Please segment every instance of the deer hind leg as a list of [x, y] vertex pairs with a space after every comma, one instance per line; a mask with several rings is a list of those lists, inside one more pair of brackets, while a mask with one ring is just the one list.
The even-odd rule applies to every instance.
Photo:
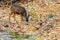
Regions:
[[19, 25], [18, 20], [17, 22], [15, 15], [16, 17], [16, 13], [14, 13], [14, 17], [13, 15], [15, 22], [16, 20], [17, 25]]
[[10, 21], [11, 19], [10, 18], [12, 14], [13, 13], [9, 13], [9, 29], [10, 27]]
[[13, 13], [9, 13], [9, 21], [10, 23], [10, 18], [12, 14]]

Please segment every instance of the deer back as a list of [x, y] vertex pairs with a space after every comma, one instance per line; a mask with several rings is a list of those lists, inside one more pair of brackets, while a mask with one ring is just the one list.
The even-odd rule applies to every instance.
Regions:
[[24, 7], [14, 4], [11, 6], [12, 11], [20, 13], [22, 12], [23, 14], [23, 11], [26, 11]]

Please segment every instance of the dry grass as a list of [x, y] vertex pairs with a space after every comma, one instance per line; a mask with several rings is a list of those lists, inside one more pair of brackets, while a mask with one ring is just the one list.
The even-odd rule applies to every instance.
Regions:
[[[28, 14], [30, 14], [30, 18], [29, 18], [29, 25], [26, 25], [26, 22], [25, 21], [23, 22], [23, 21], [20, 21], [20, 16], [17, 15], [16, 18], [18, 21], [20, 25], [18, 26], [14, 20], [13, 17], [11, 17], [11, 24], [10, 27], [8, 29], [12, 30], [12, 31], [22, 32], [26, 34], [36, 34], [35, 38], [36, 37], [36, 40], [48, 40], [49, 39], [49, 40], [60, 40], [60, 36], [59, 35], [60, 35], [60, 4], [57, 4], [57, 2], [59, 2], [60, 0], [57, 1], [56, 3], [55, 1], [52, 1], [52, 0], [51, 1], [43, 1], [41, 0], [39, 1], [39, 0], [36, 1], [30, 2], [26, 4], [22, 4], [21, 2], [20, 5], [26, 8]], [[8, 20], [8, 18], [4, 18], [7, 17], [9, 12], [7, 10], [9, 9], [6, 10], [6, 9], [4, 9], [5, 12], [7, 11], [6, 15], [2, 12], [3, 10], [0, 9], [2, 11], [0, 13], [1, 16], [0, 16], [0, 18], [3, 22], [0, 21], [1, 23], [0, 24], [4, 25], [3, 22], [5, 23]], [[47, 18], [49, 14], [53, 14], [54, 15], [53, 18], [51, 18], [49, 19], [49, 18]], [[53, 24], [52, 24], [53, 26], [51, 27], [51, 26], [46, 26], [46, 25], [49, 22], [49, 23], [52, 22]], [[43, 21], [42, 26], [39, 24], [41, 19]], [[39, 28], [39, 30], [36, 30], [36, 28], [35, 27]], [[5, 19], [6, 21], [3, 20], [3, 19]], [[5, 15], [5, 17], [2, 16]], [[12, 15], [13, 16], [13, 15]], [[8, 23], [9, 23], [9, 22]]]

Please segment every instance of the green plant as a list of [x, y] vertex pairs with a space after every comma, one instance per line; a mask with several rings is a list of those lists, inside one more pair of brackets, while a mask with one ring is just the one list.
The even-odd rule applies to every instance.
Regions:
[[20, 34], [17, 32], [13, 32], [9, 30], [7, 30], [5, 31], [9, 34], [7, 35], [12, 35], [12, 38], [16, 38], [18, 40], [22, 40], [24, 38], [24, 34]]
[[52, 18], [53, 16], [53, 14], [49, 14], [48, 17], [48, 18]]
[[12, 32], [11, 34], [13, 37], [14, 35], [17, 40], [22, 40], [24, 38], [24, 34], [18, 34], [18, 32]]

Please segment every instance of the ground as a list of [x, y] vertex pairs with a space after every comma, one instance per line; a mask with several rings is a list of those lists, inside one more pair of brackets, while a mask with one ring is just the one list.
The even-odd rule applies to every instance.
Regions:
[[[5, 40], [5, 39], [8, 40], [9, 37], [9, 40], [60, 40], [60, 0], [49, 0], [47, 1], [47, 0], [36, 0], [32, 2], [24, 3], [24, 4], [23, 3], [19, 3], [19, 5], [25, 7], [27, 11], [27, 12], [31, 16], [29, 17], [29, 22], [28, 22], [28, 25], [26, 25], [25, 18], [24, 18], [24, 21], [21, 21], [21, 16], [20, 15], [16, 15], [17, 22], [18, 21], [19, 25], [16, 23], [16, 21], [14, 20], [14, 18], [13, 18], [13, 14], [11, 15], [11, 19], [9, 23], [9, 15], [11, 11], [10, 11], [10, 8], [4, 8], [4, 9], [3, 8], [0, 8], [0, 27], [1, 27], [0, 38], [1, 38], [1, 40]], [[11, 38], [11, 35], [10, 36], [6, 36], [10, 34], [10, 31], [12, 31], [12, 33], [11, 33], [13, 36], [16, 36], [16, 39], [15, 38]], [[18, 37], [16, 36], [17, 34], [15, 34], [15, 32], [18, 32], [19, 34], [24, 34], [24, 36], [21, 35], [19, 36]], [[30, 35], [27, 38], [25, 38], [26, 35]], [[9, 27], [5, 27], [7, 24]], [[7, 31], [7, 30], [10, 30], [10, 31]], [[4, 31], [2, 32], [2, 30]], [[6, 35], [4, 36], [4, 35]], [[4, 39], [4, 38], [6, 38]], [[6, 32], [6, 33], [5, 32]], [[9, 33], [8, 32], [9, 32]], [[14, 35], [15, 34], [15, 35]], [[2, 36], [1, 35], [2, 35]], [[3, 36], [3, 37], [2, 37]], [[22, 37], [21, 36], [22, 36]], [[21, 39], [22, 38], [22, 39]]]

